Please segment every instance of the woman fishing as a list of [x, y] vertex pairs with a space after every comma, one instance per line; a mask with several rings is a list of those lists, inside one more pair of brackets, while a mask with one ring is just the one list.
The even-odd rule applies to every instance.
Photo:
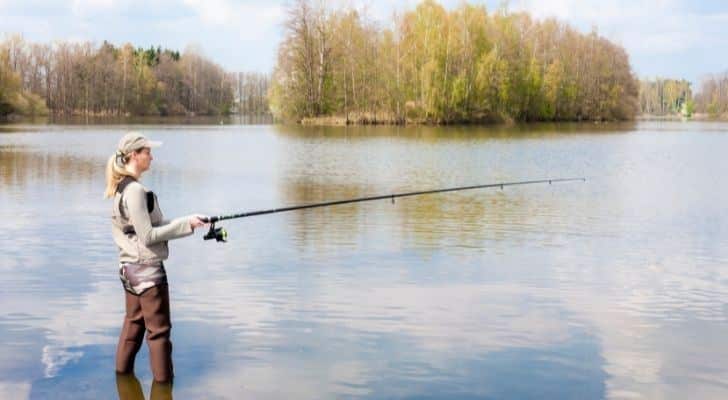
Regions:
[[125, 290], [126, 312], [116, 352], [116, 373], [133, 373], [135, 356], [140, 348], [146, 331], [153, 377], [156, 382], [171, 382], [173, 375], [170, 334], [171, 328], [169, 296], [166, 273], [163, 262], [168, 258], [168, 240], [190, 236], [195, 229], [206, 224], [200, 214], [169, 220], [164, 219], [156, 196], [139, 182], [141, 175], [149, 169], [152, 159], [151, 148], [161, 146], [161, 142], [150, 141], [141, 133], [129, 132], [119, 142], [115, 154], [110, 157], [107, 164], [105, 197], [113, 198], [112, 217], [112, 234], [119, 251], [120, 277]]

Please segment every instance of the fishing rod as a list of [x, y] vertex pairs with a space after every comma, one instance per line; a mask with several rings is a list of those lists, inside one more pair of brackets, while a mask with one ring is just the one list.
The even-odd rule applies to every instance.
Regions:
[[546, 183], [550, 184], [558, 182], [581, 181], [586, 181], [586, 178], [563, 178], [559, 179], [548, 179], [514, 182], [508, 182], [489, 184], [467, 186], [430, 190], [419, 191], [373, 196], [350, 199], [307, 204], [264, 210], [244, 212], [240, 213], [207, 217], [200, 219], [206, 223], [211, 223], [210, 229], [204, 237], [204, 241], [214, 239], [218, 242], [226, 242], [228, 235], [226, 230], [221, 227], [215, 227], [215, 223], [225, 220], [235, 219], [290, 211], [323, 207], [361, 202], [389, 199], [394, 203], [396, 198], [439, 193], [477, 189], [490, 188], [503, 188], [507, 186], [513, 186]]

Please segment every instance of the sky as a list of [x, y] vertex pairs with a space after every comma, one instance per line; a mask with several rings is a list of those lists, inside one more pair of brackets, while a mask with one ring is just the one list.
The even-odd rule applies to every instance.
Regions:
[[[101, 42], [105, 40], [115, 44], [131, 43], [140, 47], [158, 46], [181, 50], [192, 45], [229, 71], [270, 71], [274, 67], [277, 46], [282, 37], [286, 6], [290, 0], [0, 0], [0, 35], [19, 33], [28, 41], [50, 43], [57, 40]], [[728, 72], [728, 0], [509, 0], [506, 7], [513, 11], [527, 11], [537, 18], [556, 17], [585, 33], [595, 28], [602, 35], [626, 48], [635, 72], [641, 78], [666, 77], [687, 79], [697, 84], [705, 75]], [[330, 5], [352, 5], [365, 10], [374, 19], [384, 24], [390, 20], [393, 12], [414, 8], [419, 0], [327, 0]], [[504, 0], [468, 0], [472, 4], [485, 4], [488, 10], [494, 10], [503, 4]], [[454, 8], [464, 0], [439, 0], [446, 8]]]

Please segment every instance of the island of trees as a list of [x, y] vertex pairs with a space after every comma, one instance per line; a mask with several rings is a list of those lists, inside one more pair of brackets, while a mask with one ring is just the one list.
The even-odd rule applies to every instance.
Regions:
[[350, 123], [404, 123], [408, 122], [449, 123], [492, 121], [541, 121], [620, 120], [633, 118], [637, 111], [639, 84], [632, 72], [625, 50], [593, 32], [585, 35], [554, 19], [535, 21], [527, 13], [510, 13], [504, 10], [488, 13], [485, 7], [465, 4], [449, 11], [433, 0], [424, 0], [413, 10], [394, 16], [384, 28], [352, 8], [333, 10], [308, 0], [297, 0], [289, 8], [270, 93], [271, 110], [279, 118], [306, 122], [331, 118]]

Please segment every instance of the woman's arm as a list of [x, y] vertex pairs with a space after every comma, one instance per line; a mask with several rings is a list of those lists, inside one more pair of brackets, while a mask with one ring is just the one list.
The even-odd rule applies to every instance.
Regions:
[[161, 242], [188, 236], [194, 232], [191, 220], [192, 216], [183, 217], [172, 220], [165, 224], [157, 227], [152, 227], [151, 221], [146, 202], [146, 193], [142, 186], [137, 184], [132, 184], [124, 191], [124, 195], [129, 213], [129, 221], [133, 226], [137, 236], [142, 243], [147, 246]]

